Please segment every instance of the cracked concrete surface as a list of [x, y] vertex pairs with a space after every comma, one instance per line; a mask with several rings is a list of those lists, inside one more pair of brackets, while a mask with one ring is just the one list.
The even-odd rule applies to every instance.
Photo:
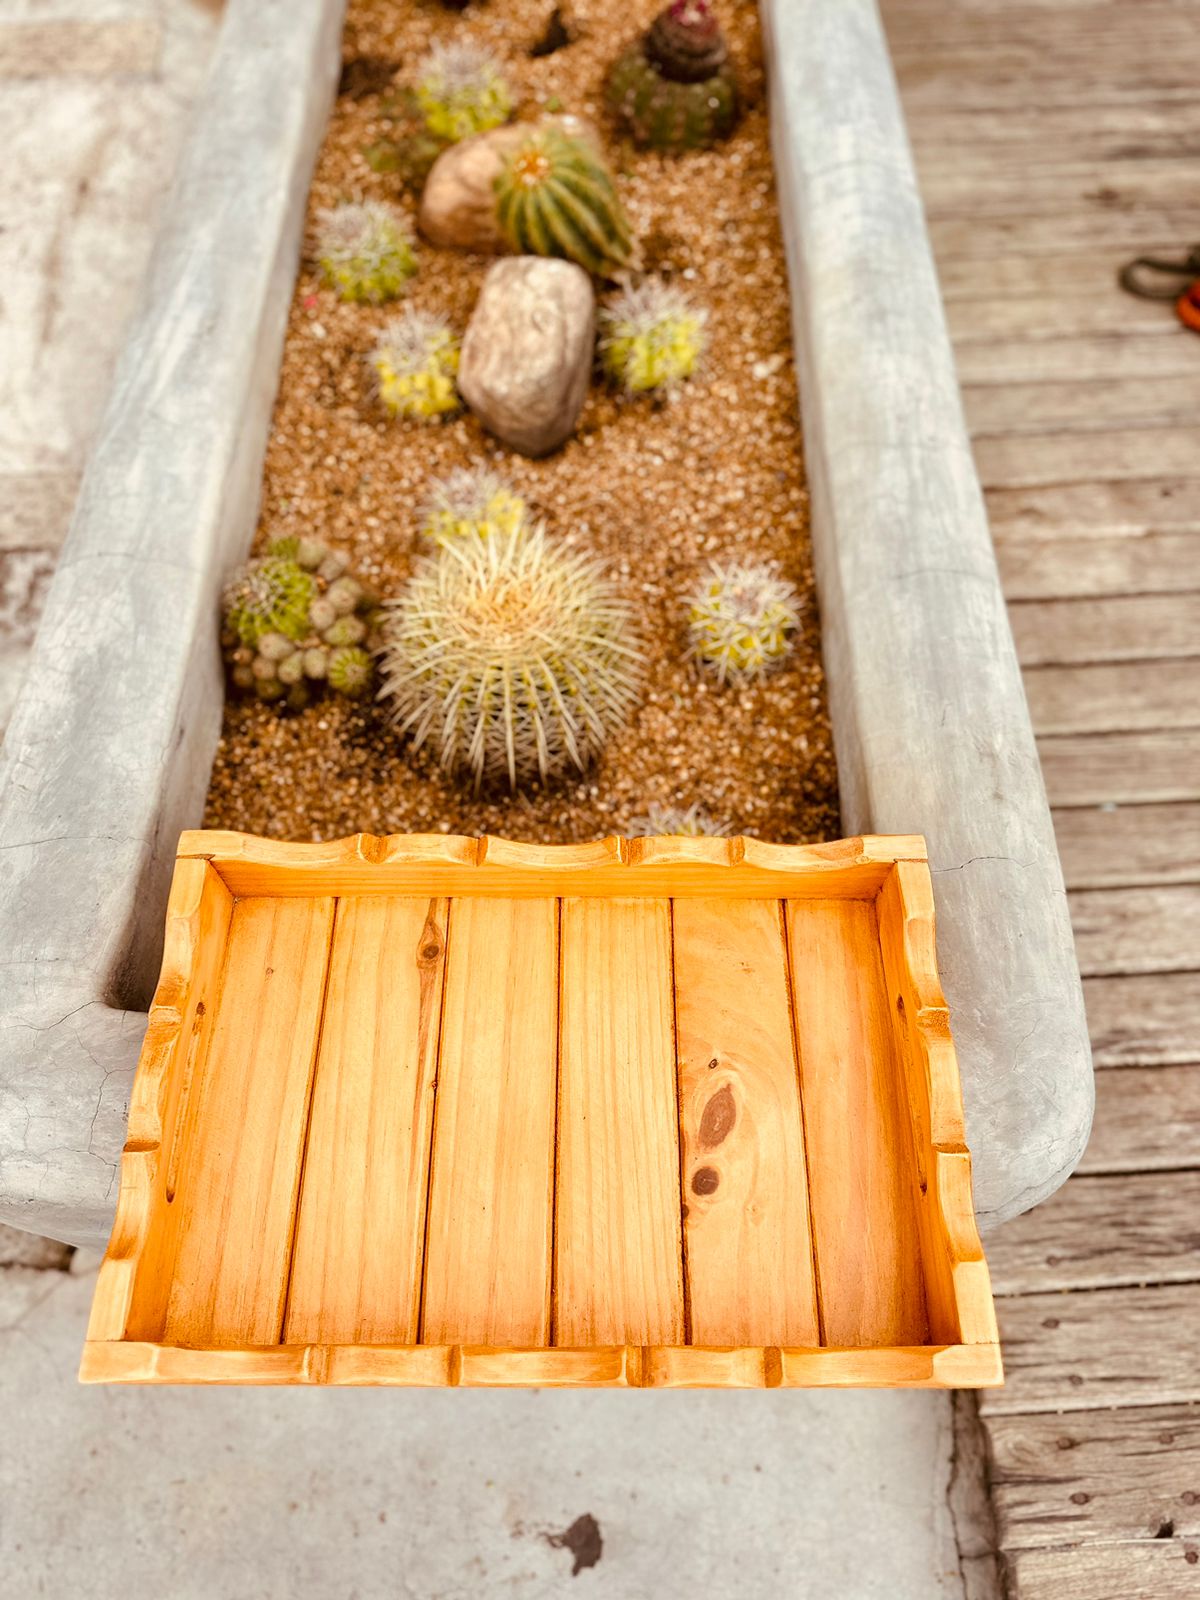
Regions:
[[[595, 1392], [98, 1388], [74, 1382], [98, 1258], [80, 1251], [68, 1273], [6, 1269], [0, 1279], [0, 1592], [110, 1600], [397, 1600], [481, 1600], [573, 1594], [651, 1600], [700, 1593], [713, 1600], [978, 1600], [964, 1585], [949, 1504], [953, 1430], [950, 1396], [925, 1392]], [[597, 1541], [565, 1537], [586, 1516], [595, 1519], [600, 1555], [569, 1581], [579, 1552], [593, 1558]]]

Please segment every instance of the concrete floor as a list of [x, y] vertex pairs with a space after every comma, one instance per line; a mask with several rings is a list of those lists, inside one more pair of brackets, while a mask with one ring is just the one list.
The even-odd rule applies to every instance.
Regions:
[[[0, 1229], [0, 1598], [88, 1596], [88, 1600], [398, 1600], [586, 1593], [635, 1600], [705, 1593], [706, 1599], [974, 1600], [986, 1544], [959, 1506], [957, 1540], [949, 1502], [955, 1455], [950, 1397], [934, 1394], [426, 1392], [84, 1389], [74, 1381], [96, 1266]], [[6, 721], [153, 234], [194, 92], [201, 80], [220, 8], [204, 0], [0, 0], [0, 284], [0, 733]]]
[[472, 1600], [576, 1594], [652, 1600], [702, 1593], [712, 1600], [967, 1600], [948, 1503], [952, 1442], [950, 1397], [923, 1393], [681, 1393], [81, 1388], [74, 1379], [95, 1275], [95, 1258], [77, 1256], [68, 1272], [8, 1267], [0, 1281], [0, 1595], [86, 1596], [93, 1600]]

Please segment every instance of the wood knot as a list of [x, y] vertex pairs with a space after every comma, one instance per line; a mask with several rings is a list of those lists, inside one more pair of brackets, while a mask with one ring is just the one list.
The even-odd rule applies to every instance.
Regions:
[[702, 1114], [698, 1138], [700, 1146], [705, 1149], [712, 1149], [724, 1141], [735, 1125], [737, 1118], [737, 1106], [731, 1086], [726, 1083], [709, 1099]]
[[692, 1179], [692, 1189], [695, 1194], [705, 1196], [713, 1194], [719, 1186], [720, 1180], [719, 1172], [714, 1168], [707, 1165], [696, 1170]]

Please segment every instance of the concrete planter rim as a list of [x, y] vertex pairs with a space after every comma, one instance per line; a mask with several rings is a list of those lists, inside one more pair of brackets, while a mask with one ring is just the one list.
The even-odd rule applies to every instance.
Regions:
[[[198, 823], [220, 726], [223, 684], [213, 624], [219, 583], [250, 542], [310, 179], [337, 79], [344, 0], [231, 0], [83, 487], [0, 764], [0, 1220], [77, 1244], [104, 1243], [111, 1221], [129, 1090], [159, 959], [163, 911], [177, 833]], [[1085, 1146], [1092, 1109], [1091, 1060], [1061, 870], [960, 400], [915, 178], [887, 50], [874, 0], [761, 0], [770, 75], [773, 149], [789, 271], [825, 654], [842, 789], [844, 832], [925, 833], [938, 895], [940, 957], [958, 1045], [981, 1224], [999, 1222], [1040, 1201], [1068, 1176]]]

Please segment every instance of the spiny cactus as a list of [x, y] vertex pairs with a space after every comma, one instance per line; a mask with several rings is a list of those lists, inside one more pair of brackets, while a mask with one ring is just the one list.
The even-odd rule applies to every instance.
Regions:
[[582, 770], [631, 711], [641, 674], [641, 650], [627, 609], [592, 560], [551, 543], [539, 526], [487, 538], [454, 541], [419, 565], [405, 593], [384, 610], [381, 697], [391, 702], [393, 721], [419, 746], [433, 740], [446, 770], [469, 769], [476, 782], [505, 774], [514, 789], [520, 780], [573, 767]]
[[525, 526], [528, 514], [527, 503], [497, 474], [483, 465], [470, 468], [457, 468], [433, 484], [420, 510], [420, 534], [434, 544], [446, 544], [470, 537], [486, 538], [494, 534], [509, 534]]
[[417, 67], [415, 94], [430, 134], [450, 143], [506, 123], [513, 109], [512, 92], [496, 58], [482, 46], [470, 41], [435, 44]]
[[645, 815], [633, 818], [626, 831], [628, 837], [673, 836], [698, 837], [706, 836], [725, 837], [733, 831], [727, 822], [714, 818], [697, 803], [685, 808], [651, 801]]
[[674, 0], [656, 18], [647, 33], [618, 59], [608, 79], [607, 97], [613, 113], [638, 144], [658, 149], [678, 151], [705, 147], [728, 135], [736, 122], [738, 103], [737, 86], [724, 38], [708, 0]]
[[324, 277], [343, 300], [379, 304], [396, 297], [418, 268], [412, 235], [400, 213], [385, 203], [368, 202], [361, 204], [344, 204], [321, 213], [318, 222], [317, 256]]
[[364, 645], [370, 643], [377, 601], [357, 580], [346, 574], [346, 558], [316, 539], [288, 538], [274, 541], [266, 556], [246, 563], [226, 587], [223, 596], [222, 646], [234, 685], [269, 701], [285, 699], [295, 709], [308, 705], [314, 684], [327, 679], [331, 688], [353, 698], [370, 688], [373, 660]]
[[800, 601], [792, 585], [780, 576], [772, 563], [714, 563], [686, 603], [691, 655], [715, 672], [720, 681], [744, 681], [758, 677], [783, 660], [791, 646], [791, 637], [799, 623]]
[[380, 402], [391, 415], [419, 421], [433, 421], [458, 411], [462, 403], [455, 383], [459, 362], [459, 342], [442, 316], [409, 308], [385, 327], [369, 360], [374, 371]]
[[517, 253], [559, 257], [573, 260], [597, 277], [610, 277], [635, 263], [636, 253], [630, 226], [618, 197], [613, 177], [592, 141], [551, 126], [534, 129], [507, 158], [495, 182], [498, 226], [510, 245]]
[[624, 289], [601, 311], [601, 360], [606, 372], [630, 394], [640, 394], [661, 390], [671, 391], [695, 372], [705, 348], [707, 312], [696, 307], [684, 292], [655, 278], [636, 287]]

